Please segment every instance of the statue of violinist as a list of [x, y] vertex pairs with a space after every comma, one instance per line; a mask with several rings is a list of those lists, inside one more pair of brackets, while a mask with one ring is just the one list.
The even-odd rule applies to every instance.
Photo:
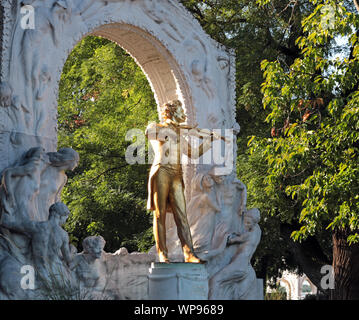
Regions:
[[[186, 154], [188, 158], [198, 158], [211, 148], [211, 142], [215, 139], [224, 138], [215, 135], [209, 131], [192, 128], [183, 124], [186, 118], [180, 101], [176, 100], [163, 105], [162, 118], [161, 124], [153, 123], [149, 124], [146, 130], [146, 135], [151, 143], [155, 156], [150, 173], [148, 185], [148, 198], [147, 209], [154, 211], [153, 227], [157, 250], [160, 262], [169, 263], [168, 252], [166, 245], [166, 229], [165, 225], [166, 217], [166, 212], [172, 211], [177, 228], [177, 232], [181, 243], [185, 262], [196, 263], [205, 263], [194, 254], [190, 228], [187, 220], [186, 207], [184, 192], [184, 186], [181, 162], [182, 154]], [[181, 129], [194, 129], [196, 136], [201, 138], [208, 137], [196, 150], [186, 141], [181, 133]]]

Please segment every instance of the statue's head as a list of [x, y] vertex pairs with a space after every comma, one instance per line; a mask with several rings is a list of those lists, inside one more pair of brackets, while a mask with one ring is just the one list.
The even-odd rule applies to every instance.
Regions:
[[209, 189], [214, 185], [214, 181], [212, 177], [211, 176], [207, 174], [208, 175], [204, 175], [202, 181], [202, 187], [205, 189]]
[[45, 149], [42, 147], [32, 147], [34, 148], [30, 148], [27, 152], [24, 153], [18, 162], [17, 165], [24, 165], [29, 163], [30, 162], [35, 163], [39, 163], [41, 160], [46, 162], [47, 160]]
[[58, 18], [64, 22], [67, 22], [70, 18], [71, 12], [71, 8], [67, 2], [67, 0], [57, 0], [53, 2], [53, 7], [52, 9], [54, 13], [58, 16]]
[[97, 259], [101, 258], [101, 255], [103, 250], [106, 243], [106, 242], [102, 236], [90, 236], [86, 238], [85, 238], [82, 243], [83, 247], [83, 252], [86, 254], [90, 255], [93, 259]]
[[60, 202], [55, 202], [57, 203], [52, 204], [49, 209], [49, 220], [56, 217], [59, 218], [60, 222], [60, 224], [64, 224], [66, 221], [70, 213], [69, 209], [68, 208], [64, 203]]
[[210, 175], [215, 182], [216, 184], [220, 185], [224, 183], [225, 181], [225, 177], [224, 175], [220, 175], [210, 174]]
[[168, 119], [172, 120], [178, 123], [182, 123], [182, 122], [186, 121], [186, 116], [183, 109], [181, 101], [177, 100], [173, 100], [163, 105], [162, 116], [165, 122]]
[[79, 155], [76, 151], [71, 148], [62, 148], [56, 152], [50, 152], [48, 153], [51, 165], [55, 167], [64, 167], [65, 170], [74, 170], [77, 166], [80, 160]]
[[245, 229], [250, 230], [252, 229], [254, 225], [258, 223], [260, 220], [260, 211], [256, 208], [248, 210], [244, 214], [244, 223]]

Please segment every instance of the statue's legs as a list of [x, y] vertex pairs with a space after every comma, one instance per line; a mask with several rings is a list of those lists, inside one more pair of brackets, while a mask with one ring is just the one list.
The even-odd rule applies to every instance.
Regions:
[[157, 252], [159, 256], [159, 261], [168, 263], [168, 252], [166, 244], [166, 231], [165, 227], [166, 215], [166, 210], [167, 200], [169, 192], [170, 186], [170, 177], [165, 171], [160, 168], [153, 179], [153, 188], [154, 202], [155, 208], [153, 220], [153, 225], [154, 237], [156, 242], [156, 246]]
[[166, 230], [165, 225], [167, 206], [168, 202], [171, 205], [175, 222], [177, 227], [177, 231], [182, 247], [184, 254], [185, 262], [201, 263], [202, 261], [194, 254], [191, 235], [186, 213], [186, 206], [182, 181], [181, 171], [172, 168], [161, 166], [153, 179], [153, 189], [155, 210], [153, 223], [154, 235], [156, 242], [156, 247], [159, 257], [159, 262], [169, 262], [168, 257], [168, 252], [166, 244]]

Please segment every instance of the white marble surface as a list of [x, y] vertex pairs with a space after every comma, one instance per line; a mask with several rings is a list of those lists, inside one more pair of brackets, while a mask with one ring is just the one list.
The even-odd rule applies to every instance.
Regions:
[[208, 300], [208, 274], [204, 264], [184, 263], [152, 263], [149, 272], [149, 299], [154, 300]]
[[[35, 298], [42, 295], [40, 291], [32, 292], [14, 288], [21, 274], [17, 273], [8, 277], [8, 270], [27, 264], [36, 266], [37, 258], [30, 246], [34, 238], [24, 225], [30, 220], [33, 226], [43, 226], [52, 223], [49, 218], [49, 206], [61, 200], [59, 195], [66, 180], [65, 170], [71, 169], [79, 163], [75, 151], [57, 150], [57, 101], [58, 85], [63, 65], [76, 43], [89, 34], [105, 37], [117, 43], [133, 56], [148, 78], [159, 107], [166, 101], [178, 99], [182, 101], [190, 125], [198, 124], [202, 128], [240, 129], [235, 120], [235, 64], [234, 53], [215, 42], [203, 31], [199, 24], [179, 2], [174, 0], [125, 0], [113, 1], [91, 0], [25, 0], [26, 4], [34, 6], [36, 17], [36, 28], [23, 30], [21, 26], [20, 0], [3, 0], [1, 4], [4, 8], [2, 58], [0, 73], [0, 172], [3, 178], [0, 191], [1, 209], [2, 220], [0, 246], [0, 279], [9, 279], [0, 283], [0, 298]], [[225, 176], [213, 176], [214, 167], [191, 164], [183, 165], [188, 207], [188, 216], [198, 252], [209, 260], [206, 266], [209, 277], [209, 292], [217, 292], [224, 282], [215, 275], [230, 266], [235, 269], [245, 261], [248, 269], [244, 268], [239, 281], [234, 273], [227, 272], [227, 278], [233, 277], [236, 289], [226, 298], [235, 299], [246, 298], [241, 292], [252, 286], [255, 276], [249, 261], [256, 246], [256, 241], [227, 244], [227, 237], [234, 233], [242, 234], [253, 231], [245, 230], [242, 217], [246, 211], [246, 188], [235, 176], [235, 155], [232, 173]], [[75, 287], [80, 280], [87, 289], [94, 283], [97, 292], [106, 288], [106, 296], [121, 299], [147, 299], [148, 276], [149, 264], [157, 259], [154, 254], [127, 253], [123, 250], [114, 254], [103, 252], [99, 258], [87, 260], [88, 252], [81, 253], [77, 259], [87, 261], [81, 268], [87, 272], [89, 279], [81, 279], [67, 258], [67, 251], [55, 233], [48, 235], [49, 241], [57, 242], [51, 247], [55, 252], [57, 263]], [[175, 232], [173, 219], [169, 214], [168, 245], [173, 256], [179, 253], [176, 239], [171, 239], [171, 234]], [[236, 259], [242, 250], [251, 252], [247, 258]], [[77, 253], [72, 250], [70, 260], [75, 259]], [[61, 222], [55, 225], [60, 234]], [[232, 153], [236, 154], [235, 142]], [[255, 224], [257, 236], [259, 227]]]

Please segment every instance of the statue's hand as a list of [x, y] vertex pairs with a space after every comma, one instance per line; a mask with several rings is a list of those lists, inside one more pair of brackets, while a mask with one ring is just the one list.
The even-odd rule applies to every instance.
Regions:
[[221, 139], [221, 135], [220, 137], [216, 132], [211, 132], [210, 137], [211, 135], [212, 140], [216, 139], [219, 140]]
[[249, 236], [248, 233], [241, 234], [239, 233], [233, 233], [228, 236], [227, 245], [239, 244], [247, 240], [248, 236]]
[[233, 244], [233, 239], [239, 236], [237, 235], [239, 234], [233, 233], [232, 233], [228, 235], [227, 240], [227, 245], [229, 245]]

